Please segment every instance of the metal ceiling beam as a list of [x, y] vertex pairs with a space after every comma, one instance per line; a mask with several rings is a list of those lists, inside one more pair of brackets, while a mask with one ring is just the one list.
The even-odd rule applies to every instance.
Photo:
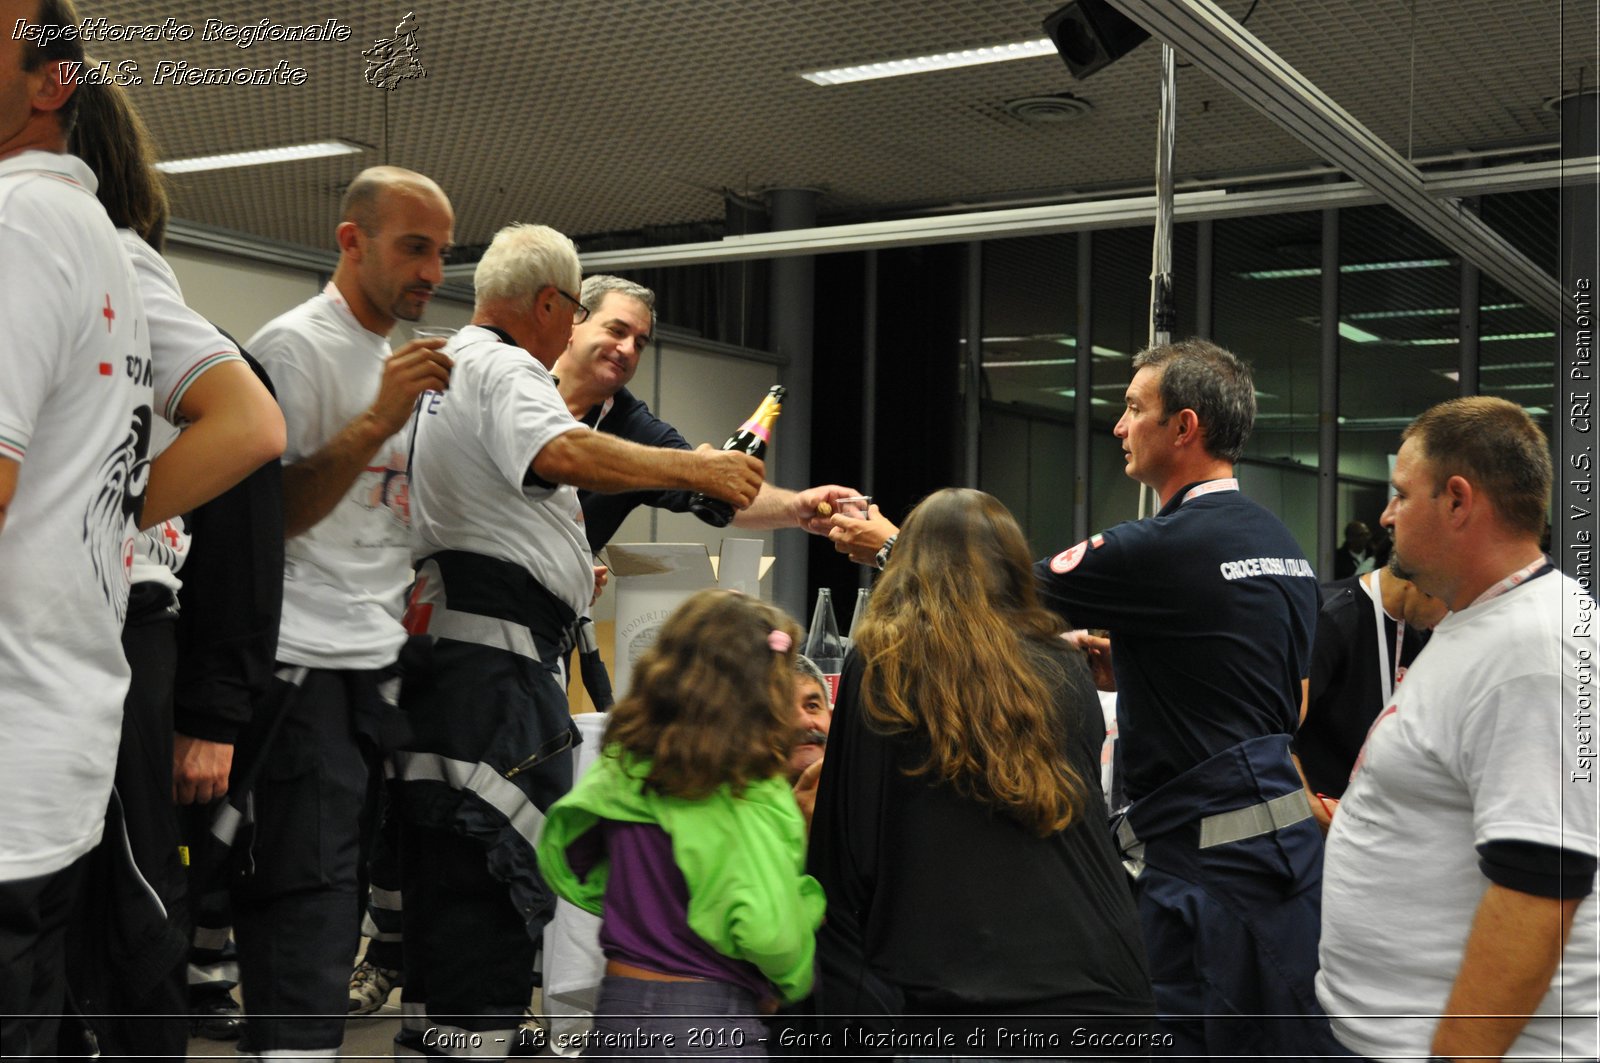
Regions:
[[[718, 241], [589, 253], [580, 256], [586, 273], [737, 261], [954, 242], [981, 239], [1148, 225], [1154, 222], [1155, 196], [1138, 197], [964, 213], [729, 237]], [[1302, 211], [1371, 205], [1384, 202], [1375, 191], [1353, 182], [1232, 193], [1219, 189], [1176, 194], [1174, 204], [1174, 221], [1219, 220]], [[1600, 156], [1564, 162], [1522, 163], [1479, 169], [1469, 174], [1451, 173], [1424, 181], [1429, 194], [1446, 196], [1552, 187], [1576, 174], [1593, 178], [1600, 170]], [[470, 285], [474, 265], [464, 263], [445, 268], [446, 278]]]
[[1530, 304], [1561, 320], [1573, 314], [1558, 281], [1455, 200], [1433, 198], [1420, 171], [1225, 12], [1212, 0], [1110, 0], [1111, 4], [1157, 38], [1180, 51], [1251, 106], [1374, 192], [1410, 221]]

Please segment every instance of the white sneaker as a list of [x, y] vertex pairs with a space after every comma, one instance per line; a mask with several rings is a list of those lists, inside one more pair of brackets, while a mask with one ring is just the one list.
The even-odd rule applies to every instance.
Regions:
[[349, 1002], [348, 1013], [353, 1016], [370, 1014], [379, 1010], [387, 1002], [392, 990], [403, 983], [403, 972], [380, 967], [363, 960], [353, 971], [349, 985]]

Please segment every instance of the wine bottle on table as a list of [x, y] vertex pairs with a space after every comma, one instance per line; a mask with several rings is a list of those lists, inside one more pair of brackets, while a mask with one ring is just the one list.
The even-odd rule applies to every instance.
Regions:
[[[785, 388], [781, 385], [774, 385], [752, 415], [730, 436], [721, 449], [725, 451], [736, 450], [764, 460], [774, 424], [781, 411]], [[691, 498], [689, 510], [701, 520], [715, 527], [726, 527], [731, 521], [735, 512], [730, 504], [698, 492]]]
[[817, 666], [827, 681], [830, 705], [836, 698], [840, 675], [846, 650], [845, 643], [839, 634], [830, 588], [819, 588], [816, 604], [803, 651]]

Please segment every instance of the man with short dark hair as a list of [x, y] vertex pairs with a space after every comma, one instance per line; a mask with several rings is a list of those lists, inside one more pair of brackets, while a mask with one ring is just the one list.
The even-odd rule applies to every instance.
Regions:
[[95, 197], [96, 178], [83, 161], [66, 153], [76, 84], [70, 72], [84, 58], [80, 41], [59, 36], [41, 48], [16, 32], [26, 22], [50, 31], [77, 25], [77, 13], [66, 0], [0, 0], [0, 293], [0, 319], [6, 327], [5, 383], [0, 388], [0, 567], [6, 588], [0, 598], [0, 794], [5, 812], [0, 838], [0, 1057], [54, 1056], [65, 993], [64, 939], [85, 856], [102, 838], [129, 677], [119, 638], [129, 595], [131, 554], [149, 471], [147, 456], [153, 415], [150, 348], [137, 280], [113, 226]]
[[1154, 489], [1163, 507], [1150, 519], [1118, 525], [1035, 566], [1043, 600], [1078, 627], [1110, 629], [1125, 787], [1132, 803], [1117, 832], [1134, 881], [1162, 1029], [1177, 1053], [1211, 1057], [1314, 1056], [1333, 1046], [1313, 993], [1322, 841], [1290, 754], [1319, 600], [1315, 573], [1281, 520], [1241, 494], [1233, 470], [1253, 424], [1256, 397], [1248, 365], [1206, 340], [1193, 339], [1140, 352], [1115, 434], [1122, 442], [1127, 476]]
[[1370, 562], [1369, 549], [1372, 542], [1372, 532], [1366, 524], [1359, 520], [1351, 520], [1345, 527], [1343, 540], [1336, 551], [1334, 561], [1334, 580], [1346, 579], [1363, 572], [1363, 565]]
[[1597, 1058], [1593, 1005], [1600, 993], [1595, 875], [1599, 846], [1593, 761], [1587, 757], [1596, 644], [1589, 621], [1595, 604], [1578, 582], [1555, 570], [1539, 548], [1553, 479], [1547, 440], [1524, 410], [1502, 399], [1477, 397], [1447, 401], [1425, 412], [1405, 431], [1392, 474], [1393, 496], [1381, 520], [1394, 531], [1393, 568], [1452, 608], [1373, 724], [1328, 837], [1319, 995], [1346, 1047], [1372, 1058]]
[[[571, 340], [553, 369], [571, 414], [598, 431], [645, 445], [687, 450], [692, 447], [674, 427], [656, 417], [647, 404], [626, 389], [655, 330], [654, 292], [642, 285], [611, 275], [593, 275], [584, 280], [580, 298], [592, 313], [574, 327]], [[798, 527], [824, 535], [831, 525], [817, 515], [817, 504], [857, 494], [854, 488], [828, 484], [797, 492], [764, 483], [755, 501], [732, 519], [735, 527], [757, 530]], [[587, 538], [594, 553], [605, 546], [631, 511], [641, 505], [687, 513], [692, 492], [655, 490], [606, 494], [585, 490], [580, 492]]]

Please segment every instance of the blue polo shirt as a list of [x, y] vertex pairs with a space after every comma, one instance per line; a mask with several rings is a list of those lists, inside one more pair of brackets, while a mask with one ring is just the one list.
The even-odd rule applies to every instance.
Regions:
[[1209, 757], [1246, 740], [1272, 734], [1294, 734], [1298, 719], [1302, 678], [1307, 675], [1320, 596], [1316, 575], [1286, 527], [1269, 511], [1242, 495], [1232, 479], [1187, 485], [1152, 519], [1122, 523], [1034, 566], [1042, 600], [1076, 627], [1104, 628], [1111, 631], [1126, 790], [1136, 800]]
[[[645, 402], [622, 387], [608, 404], [592, 407], [581, 420], [592, 428], [641, 445], [681, 450], [694, 449], [674, 427], [656, 417]], [[585, 531], [592, 553], [605, 547], [627, 516], [641, 504], [677, 512], [687, 512], [694, 493], [680, 490], [643, 490], [609, 494], [580, 489], [579, 500], [584, 516]]]

